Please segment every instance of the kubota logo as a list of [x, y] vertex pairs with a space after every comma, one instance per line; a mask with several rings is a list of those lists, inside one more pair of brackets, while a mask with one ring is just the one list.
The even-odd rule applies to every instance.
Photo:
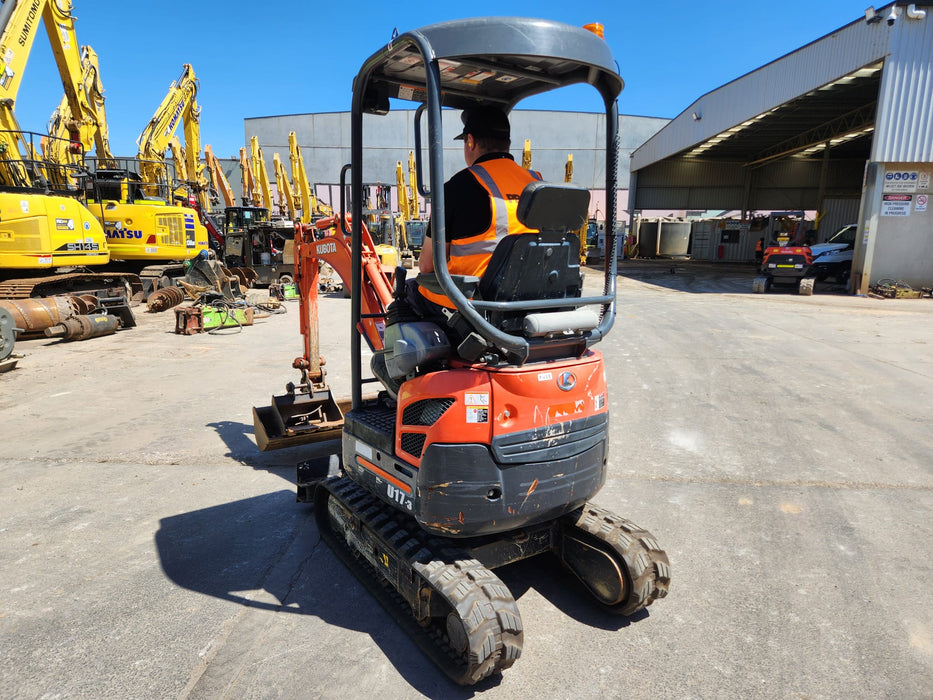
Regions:
[[328, 242], [318, 243], [316, 246], [316, 254], [321, 255], [331, 253], [335, 254], [337, 250], [336, 242], [330, 241]]
[[569, 371], [564, 371], [557, 377], [557, 384], [559, 388], [564, 391], [569, 391], [575, 387], [576, 383], [576, 379], [573, 373]]

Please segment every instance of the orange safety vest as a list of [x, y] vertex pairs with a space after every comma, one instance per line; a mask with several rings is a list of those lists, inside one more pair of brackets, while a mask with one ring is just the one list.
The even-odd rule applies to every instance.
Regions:
[[[484, 231], [475, 235], [450, 241], [448, 268], [449, 274], [481, 277], [485, 271], [498, 242], [507, 235], [534, 232], [519, 222], [517, 215], [518, 201], [523, 190], [531, 182], [542, 179], [539, 173], [527, 170], [507, 158], [497, 158], [472, 166], [468, 169], [490, 196], [491, 214], [490, 226]], [[453, 303], [444, 295], [432, 293], [421, 286], [420, 293], [428, 299], [447, 308], [454, 308]]]

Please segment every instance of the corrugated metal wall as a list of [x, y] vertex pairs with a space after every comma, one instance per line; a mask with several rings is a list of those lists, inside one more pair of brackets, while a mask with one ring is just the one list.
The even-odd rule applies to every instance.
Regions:
[[[532, 166], [548, 180], [563, 181], [568, 152], [573, 155], [573, 182], [595, 190], [603, 187], [605, 174], [605, 115], [584, 112], [561, 112], [534, 110], [514, 110], [511, 115], [513, 156], [520, 162], [525, 138], [531, 140]], [[254, 135], [258, 137], [270, 174], [274, 152], [278, 152], [284, 163], [288, 162], [288, 132], [295, 130], [311, 183], [337, 183], [341, 166], [350, 161], [350, 112], [285, 115], [244, 119], [245, 143]], [[384, 116], [363, 115], [366, 146], [364, 150], [364, 177], [368, 182], [396, 183], [396, 161], [401, 160], [407, 169], [408, 152], [414, 148], [414, 110], [395, 110]], [[619, 115], [620, 139], [618, 181], [622, 188], [628, 187], [630, 154], [670, 120], [660, 118]], [[462, 128], [459, 111], [444, 110], [443, 127], [445, 145], [444, 168], [448, 177], [464, 166], [461, 142], [452, 139]]]
[[878, 162], [933, 162], [933, 59], [933, 6], [928, 6], [925, 19], [910, 19], [906, 14], [906, 8], [900, 7], [901, 14], [894, 26], [890, 28], [891, 38], [890, 55], [884, 64], [871, 160]]
[[[734, 163], [681, 159], [667, 159], [646, 167], [637, 172], [637, 195], [636, 208], [656, 210], [719, 209], [741, 209], [744, 203], [745, 171]], [[821, 163], [813, 161], [794, 160], [776, 161], [751, 172], [749, 210], [820, 209], [818, 201]], [[831, 197], [855, 196], [860, 192], [864, 161], [839, 161], [830, 162], [826, 182], [826, 196]]]
[[824, 216], [820, 221], [818, 232], [818, 242], [824, 242], [845, 225], [857, 223], [861, 199], [826, 199], [823, 206]]

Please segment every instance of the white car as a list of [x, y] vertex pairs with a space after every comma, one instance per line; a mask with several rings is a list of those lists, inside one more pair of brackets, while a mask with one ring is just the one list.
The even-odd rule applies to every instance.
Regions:
[[827, 242], [810, 246], [813, 263], [812, 268], [817, 280], [821, 281], [833, 276], [840, 285], [848, 282], [852, 264], [857, 225], [851, 224], [843, 227], [831, 237]]

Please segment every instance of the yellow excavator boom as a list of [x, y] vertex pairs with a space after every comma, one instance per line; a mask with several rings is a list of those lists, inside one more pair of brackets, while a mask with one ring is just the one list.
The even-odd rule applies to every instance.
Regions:
[[311, 188], [300, 147], [298, 143], [296, 132], [292, 131], [288, 136], [292, 180], [298, 205], [301, 211], [301, 223], [311, 223], [314, 214], [328, 216], [333, 213], [324, 209], [319, 203]]
[[241, 177], [242, 187], [242, 204], [245, 206], [260, 206], [259, 201], [259, 197], [256, 191], [255, 179], [252, 165], [252, 161], [245, 147], [241, 147], [239, 152], [240, 158]]
[[253, 172], [258, 191], [259, 200], [257, 205], [266, 208], [271, 212], [273, 203], [271, 192], [271, 186], [261, 148], [259, 145], [258, 137], [254, 135], [250, 140]]
[[140, 174], [147, 192], [154, 194], [154, 183], [164, 182], [167, 178], [167, 170], [165, 164], [165, 154], [179, 125], [183, 125], [185, 141], [185, 168], [187, 185], [196, 196], [205, 212], [210, 211], [209, 188], [204, 172], [204, 166], [200, 161], [200, 138], [199, 129], [200, 109], [196, 100], [199, 84], [191, 65], [184, 64], [182, 73], [178, 79], [171, 84], [167, 93], [147, 125], [137, 139]]
[[279, 213], [286, 216], [293, 221], [296, 219], [296, 208], [291, 186], [279, 153], [273, 153], [273, 162], [276, 179], [276, 184], [278, 192], [278, 199]]
[[415, 162], [415, 156], [413, 151], [409, 151], [408, 162], [409, 186], [410, 186], [408, 199], [409, 207], [407, 218], [411, 220], [416, 220], [420, 219], [420, 208], [418, 196], [417, 177]]
[[57, 109], [53, 112], [48, 125], [49, 138], [42, 149], [47, 160], [58, 164], [81, 164], [84, 155], [93, 147], [100, 167], [113, 167], [114, 158], [109, 146], [109, 134], [106, 117], [104, 91], [100, 77], [99, 58], [91, 46], [82, 46], [81, 51], [81, 81], [86, 101], [78, 101], [82, 106], [87, 105], [89, 112], [75, 117], [67, 92], [63, 97]]
[[209, 144], [205, 144], [204, 149], [205, 160], [207, 169], [213, 189], [219, 196], [225, 207], [232, 207], [236, 206], [236, 201], [232, 187], [224, 174], [223, 170], [218, 160]]
[[[106, 142], [106, 130], [101, 130], [102, 114], [97, 113], [97, 103], [89, 99], [86, 88], [83, 57], [74, 32], [74, 19], [70, 0], [33, 0], [14, 4], [11, 10], [6, 11], [5, 23], [0, 30], [0, 134], [0, 185], [29, 188], [37, 184], [36, 177], [46, 176], [33, 166], [33, 156], [14, 115], [15, 106], [25, 67], [32, 49], [40, 19], [44, 25], [63, 86], [70, 115], [67, 126], [70, 140], [86, 151], [96, 144], [98, 149], [109, 154], [109, 147]], [[45, 145], [52, 148], [52, 140]], [[103, 104], [101, 91], [100, 109]]]

